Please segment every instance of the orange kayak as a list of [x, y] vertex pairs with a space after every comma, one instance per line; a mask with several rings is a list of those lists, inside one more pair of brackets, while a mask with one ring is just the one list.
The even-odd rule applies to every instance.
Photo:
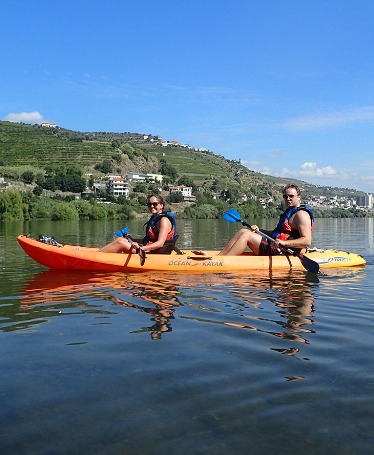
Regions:
[[[218, 251], [207, 251], [183, 250], [180, 255], [175, 252], [168, 254], [147, 254], [143, 266], [138, 254], [110, 253], [103, 253], [97, 248], [63, 244], [48, 244], [25, 235], [20, 235], [17, 239], [20, 245], [27, 255], [40, 264], [51, 269], [68, 270], [123, 272], [140, 272], [153, 271], [214, 273], [231, 272], [249, 270], [289, 269], [291, 264], [292, 268], [299, 269], [303, 267], [298, 257], [281, 255], [277, 256], [257, 256], [250, 252], [246, 252], [239, 256], [218, 256]], [[334, 250], [312, 250], [302, 253], [307, 257], [318, 263], [321, 268], [329, 268], [361, 266], [366, 263], [365, 259], [357, 254]]]

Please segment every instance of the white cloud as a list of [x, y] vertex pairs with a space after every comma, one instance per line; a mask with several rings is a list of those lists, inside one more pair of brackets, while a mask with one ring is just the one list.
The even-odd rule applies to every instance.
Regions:
[[337, 176], [337, 171], [333, 167], [329, 166], [322, 167], [318, 167], [316, 162], [304, 162], [298, 170], [291, 170], [287, 168], [283, 168], [279, 173], [279, 176], [286, 177], [292, 177], [300, 179], [320, 178], [327, 177]]
[[301, 176], [320, 177], [336, 175], [337, 171], [330, 166], [327, 166], [318, 168], [317, 163], [313, 162], [306, 162], [301, 165], [301, 170], [299, 171], [299, 175]]
[[20, 123], [26, 123], [39, 124], [43, 122], [43, 117], [38, 111], [34, 111], [32, 112], [10, 113], [9, 114], [5, 116], [4, 120], [6, 121]]
[[253, 171], [268, 175], [274, 175], [272, 169], [263, 162], [261, 161], [248, 161], [242, 160], [241, 163], [248, 168]]
[[336, 127], [345, 126], [351, 124], [374, 122], [374, 106], [366, 106], [353, 109], [328, 113], [322, 113], [318, 115], [305, 116], [297, 118], [291, 118], [282, 123], [282, 126], [289, 130], [302, 131], [313, 130], [331, 127]]
[[259, 161], [252, 161], [248, 162], [241, 162], [251, 169], [260, 173], [272, 175], [280, 177], [290, 177], [309, 181], [315, 178], [344, 178], [349, 177], [345, 174], [337, 171], [330, 165], [323, 167], [318, 167], [317, 162], [306, 162], [301, 165], [299, 169], [291, 169], [284, 167], [279, 170], [272, 169], [263, 162]]

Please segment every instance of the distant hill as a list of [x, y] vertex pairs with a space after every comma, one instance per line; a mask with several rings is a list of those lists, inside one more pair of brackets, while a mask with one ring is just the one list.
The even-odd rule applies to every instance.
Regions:
[[224, 190], [233, 190], [260, 197], [272, 197], [279, 201], [281, 188], [288, 182], [297, 184], [303, 189], [304, 195], [332, 195], [356, 197], [363, 192], [338, 188], [320, 187], [294, 179], [278, 178], [261, 174], [250, 170], [237, 161], [229, 160], [212, 152], [179, 145], [158, 146], [160, 138], [147, 134], [134, 133], [88, 132], [78, 132], [56, 127], [49, 127], [0, 121], [0, 176], [4, 175], [10, 168], [30, 166], [40, 170], [49, 165], [71, 165], [82, 168], [86, 173], [99, 173], [94, 169], [106, 160], [111, 162], [114, 174], [123, 174], [133, 171], [155, 173], [159, 172], [161, 161], [164, 160], [176, 169], [179, 177], [186, 176], [198, 187], [215, 188], [217, 192]]

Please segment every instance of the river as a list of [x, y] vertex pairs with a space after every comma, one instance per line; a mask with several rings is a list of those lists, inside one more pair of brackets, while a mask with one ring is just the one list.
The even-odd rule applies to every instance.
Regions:
[[[194, 454], [214, 455], [239, 454], [372, 454], [374, 441], [374, 238], [373, 219], [317, 219], [313, 245], [317, 247], [342, 249], [362, 254], [367, 260], [366, 267], [324, 271], [326, 275], [314, 276], [303, 271], [261, 272], [199, 275], [159, 273], [134, 274], [130, 275], [50, 271], [34, 262], [23, 253], [15, 239], [19, 233], [54, 235], [59, 242], [95, 246], [105, 244], [121, 226], [118, 222], [33, 222], [0, 224], [0, 294], [1, 398], [0, 425], [2, 454], [81, 454], [167, 455]], [[180, 221], [178, 246], [220, 249], [239, 226], [220, 220]], [[141, 221], [129, 222], [130, 232], [141, 233], [143, 228]], [[271, 229], [275, 220], [256, 221], [264, 229]]]

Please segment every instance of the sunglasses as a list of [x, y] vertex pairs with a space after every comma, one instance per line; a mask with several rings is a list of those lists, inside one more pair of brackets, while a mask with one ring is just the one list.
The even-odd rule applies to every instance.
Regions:
[[156, 208], [157, 207], [159, 203], [157, 202], [148, 202], [147, 205], [148, 207], [152, 207]]
[[296, 195], [288, 194], [284, 194], [283, 197], [285, 199], [289, 199], [287, 198], [294, 199], [292, 198], [296, 197]]

